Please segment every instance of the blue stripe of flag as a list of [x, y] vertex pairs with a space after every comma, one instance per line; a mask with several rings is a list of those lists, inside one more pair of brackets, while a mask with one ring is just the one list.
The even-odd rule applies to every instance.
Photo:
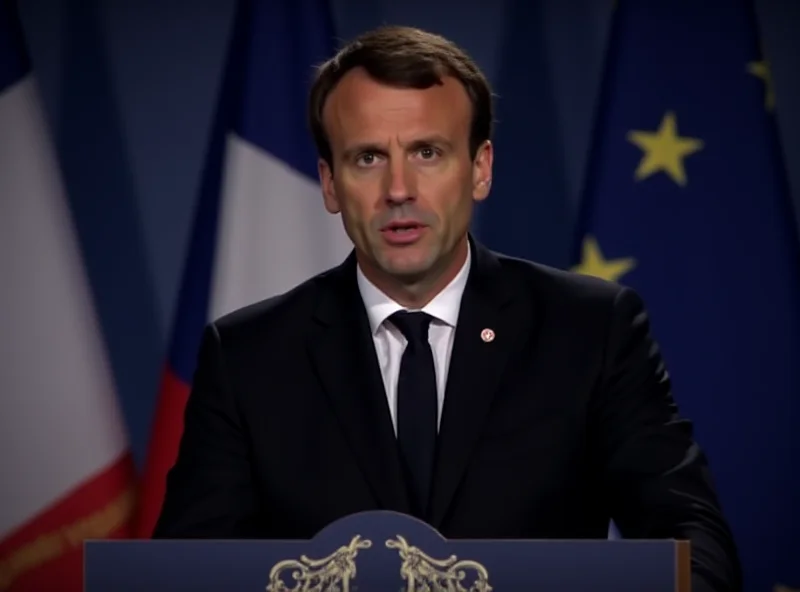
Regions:
[[240, 102], [244, 69], [243, 64], [247, 42], [246, 36], [250, 14], [250, 2], [240, 1], [237, 6], [220, 96], [216, 109], [195, 213], [190, 242], [179, 293], [168, 361], [171, 370], [184, 384], [191, 385], [203, 331], [208, 322], [219, 213], [222, 197], [221, 193], [227, 134]]
[[218, 218], [221, 201], [225, 197], [220, 195], [227, 133], [231, 130], [311, 178], [316, 178], [316, 153], [306, 125], [305, 107], [314, 65], [328, 58], [333, 48], [333, 33], [327, 0], [272, 0], [268, 2], [241, 1], [238, 5], [221, 97], [219, 102], [197, 208], [187, 263], [180, 291], [169, 359], [172, 371], [187, 384], [191, 383], [203, 328], [208, 322]]
[[281, 0], [255, 3], [249, 25], [249, 49], [245, 64], [246, 70], [245, 87], [240, 110], [234, 123], [234, 129], [241, 137], [263, 149], [313, 180], [317, 179], [317, 154], [306, 123], [306, 105], [314, 66], [331, 57], [336, 45], [330, 8], [327, 0]]
[[0, 93], [24, 77], [31, 69], [30, 61], [26, 49], [22, 30], [17, 9], [17, 4], [15, 0], [0, 0]]

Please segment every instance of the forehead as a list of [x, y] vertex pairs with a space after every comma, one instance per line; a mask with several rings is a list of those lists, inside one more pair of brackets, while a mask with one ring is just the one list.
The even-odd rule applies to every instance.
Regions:
[[371, 134], [377, 137], [361, 139], [377, 141], [388, 135], [393, 138], [435, 133], [446, 135], [455, 141], [460, 134], [468, 138], [471, 119], [471, 104], [466, 90], [456, 78], [445, 76], [440, 84], [427, 89], [397, 88], [375, 81], [362, 69], [354, 69], [346, 74], [330, 94], [323, 110], [323, 121], [333, 144]]

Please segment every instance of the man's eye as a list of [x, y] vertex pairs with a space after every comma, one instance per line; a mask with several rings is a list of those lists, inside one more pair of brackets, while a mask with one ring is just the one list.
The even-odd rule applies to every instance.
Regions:
[[432, 147], [422, 147], [417, 153], [425, 160], [429, 160], [436, 157], [438, 155], [438, 151]]
[[370, 166], [375, 162], [377, 157], [374, 153], [364, 153], [357, 158], [357, 164], [361, 166]]

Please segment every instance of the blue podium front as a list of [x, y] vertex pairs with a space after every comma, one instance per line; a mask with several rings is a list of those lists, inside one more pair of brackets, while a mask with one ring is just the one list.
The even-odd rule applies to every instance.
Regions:
[[310, 541], [258, 540], [174, 540], [86, 541], [85, 546], [85, 592], [201, 591], [306, 592], [391, 592], [444, 591], [453, 592], [524, 591], [583, 592], [590, 590], [622, 592], [689, 592], [689, 543], [684, 541], [598, 540], [446, 540], [425, 523], [399, 513], [380, 511], [355, 514], [334, 522]]

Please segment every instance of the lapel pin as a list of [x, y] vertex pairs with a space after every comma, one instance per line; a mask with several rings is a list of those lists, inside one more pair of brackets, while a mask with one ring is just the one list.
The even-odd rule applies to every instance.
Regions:
[[490, 328], [486, 328], [482, 330], [481, 334], [481, 338], [484, 342], [488, 343], [494, 340], [495, 336], [495, 332], [491, 329]]

